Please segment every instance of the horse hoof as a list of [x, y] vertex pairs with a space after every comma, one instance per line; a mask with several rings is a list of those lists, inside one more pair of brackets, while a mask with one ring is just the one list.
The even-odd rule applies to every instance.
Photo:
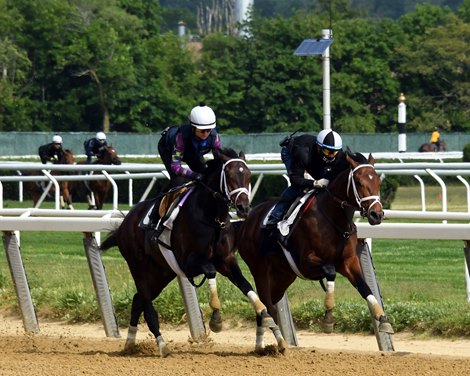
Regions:
[[333, 332], [334, 324], [335, 323], [323, 322], [322, 321], [321, 326], [323, 333], [329, 334]]
[[215, 333], [218, 333], [222, 331], [222, 320], [219, 309], [212, 312], [211, 318], [209, 324], [210, 329]]
[[278, 350], [281, 354], [285, 355], [287, 354], [288, 346], [287, 342], [283, 339], [281, 339], [278, 343]]
[[381, 316], [379, 319], [379, 324], [378, 328], [379, 332], [384, 332], [390, 334], [394, 334], [394, 331], [391, 325], [388, 320], [385, 316]]
[[164, 358], [171, 354], [171, 352], [167, 345], [165, 344], [164, 346], [160, 348], [160, 355], [163, 359]]
[[263, 310], [260, 315], [262, 320], [261, 325], [262, 327], [271, 329], [276, 327], [276, 324], [272, 317], [268, 314], [266, 310]]
[[379, 332], [384, 332], [390, 334], [394, 334], [394, 331], [390, 323], [386, 322], [382, 323], [380, 323], [378, 328], [379, 330]]
[[255, 353], [258, 355], [265, 355], [265, 350], [264, 346], [255, 346]]
[[125, 346], [124, 347], [124, 351], [132, 351], [136, 348], [136, 344], [135, 340], [126, 340]]

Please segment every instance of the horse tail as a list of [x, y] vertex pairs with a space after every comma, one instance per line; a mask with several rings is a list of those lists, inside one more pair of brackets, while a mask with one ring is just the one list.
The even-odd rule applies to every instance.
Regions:
[[101, 244], [99, 248], [101, 251], [105, 251], [113, 247], [118, 246], [117, 237], [117, 230], [112, 232], [107, 236], [107, 237]]

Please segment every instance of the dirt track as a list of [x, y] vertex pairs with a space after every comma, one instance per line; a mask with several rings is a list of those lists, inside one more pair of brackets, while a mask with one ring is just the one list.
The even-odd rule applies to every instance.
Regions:
[[[107, 338], [101, 325], [68, 325], [40, 320], [41, 334], [24, 335], [21, 319], [0, 316], [0, 376], [25, 375], [31, 376], [62, 375], [202, 375], [206, 376], [245, 375], [346, 375], [375, 376], [384, 374], [391, 375], [465, 375], [470, 371], [470, 340], [460, 341], [418, 341], [406, 335], [394, 335], [395, 352], [382, 353], [377, 350], [377, 343], [374, 336], [324, 335], [298, 331], [299, 348], [291, 348], [286, 356], [275, 354], [259, 356], [253, 352], [255, 336], [254, 328], [229, 329], [219, 334], [211, 333], [208, 343], [194, 344], [189, 342], [189, 331], [187, 327], [176, 329], [164, 328], [163, 335], [173, 354], [166, 359], [159, 358], [157, 349], [147, 330], [143, 326], [138, 334], [138, 351], [131, 355], [122, 352], [126, 330], [121, 330], [121, 339]], [[272, 344], [272, 334], [266, 333], [266, 344]]]

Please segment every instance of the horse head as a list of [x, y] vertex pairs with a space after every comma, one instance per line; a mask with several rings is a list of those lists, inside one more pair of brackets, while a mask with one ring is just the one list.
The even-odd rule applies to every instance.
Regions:
[[239, 217], [244, 218], [248, 215], [250, 208], [250, 200], [251, 186], [250, 184], [251, 172], [246, 163], [245, 156], [241, 151], [238, 155], [233, 149], [225, 149], [214, 152], [214, 163], [218, 163], [220, 166], [220, 177], [218, 177], [218, 189], [225, 197], [229, 201], [231, 206], [236, 209], [237, 214]]
[[351, 203], [359, 208], [363, 217], [367, 217], [369, 224], [374, 225], [380, 224], [384, 216], [383, 209], [380, 199], [380, 189], [381, 181], [375, 169], [373, 156], [370, 153], [367, 162], [361, 154], [346, 153], [346, 160], [350, 167], [347, 185], [347, 195]]
[[112, 146], [105, 146], [100, 156], [100, 158], [98, 162], [102, 164], [115, 165], [120, 165], [121, 163], [120, 159], [117, 152], [115, 148], [111, 145]]

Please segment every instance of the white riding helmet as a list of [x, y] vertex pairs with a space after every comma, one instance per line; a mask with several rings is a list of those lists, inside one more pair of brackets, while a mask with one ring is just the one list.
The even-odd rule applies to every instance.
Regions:
[[340, 135], [334, 131], [330, 129], [324, 129], [318, 133], [316, 141], [319, 146], [320, 146], [322, 153], [323, 160], [327, 163], [331, 163], [342, 148], [342, 140]]
[[190, 124], [196, 128], [201, 130], [212, 129], [216, 127], [216, 118], [215, 114], [211, 108], [202, 103], [198, 106], [194, 107], [191, 111], [189, 118]]
[[101, 132], [97, 132], [95, 138], [99, 141], [104, 141], [106, 140], [106, 136], [105, 133]]
[[63, 141], [61, 136], [58, 135], [54, 135], [52, 139], [52, 142], [58, 144], [62, 144]]

